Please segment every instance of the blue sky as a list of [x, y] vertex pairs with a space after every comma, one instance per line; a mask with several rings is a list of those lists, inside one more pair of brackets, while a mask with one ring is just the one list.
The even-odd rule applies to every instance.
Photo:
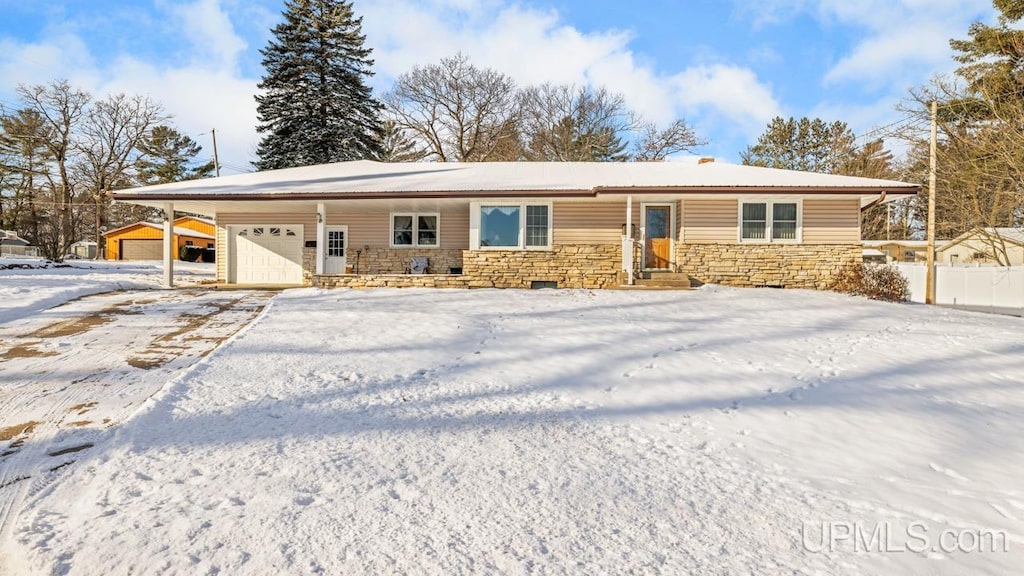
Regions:
[[[648, 119], [663, 124], [682, 116], [711, 142], [698, 152], [734, 162], [774, 115], [844, 120], [859, 134], [899, 119], [893, 108], [914, 87], [955, 68], [947, 40], [964, 36], [971, 21], [995, 19], [989, 0], [540, 0], [354, 0], [376, 60], [373, 88], [384, 91], [402, 71], [463, 51], [478, 65], [493, 67], [527, 84], [546, 81], [603, 85], [624, 95], [630, 105]], [[209, 149], [207, 132], [215, 127], [225, 173], [248, 169], [257, 140], [254, 95], [262, 71], [259, 54], [280, 14], [284, 0], [46, 0], [0, 0], [0, 101], [7, 109], [16, 104], [15, 85], [64, 78], [98, 96], [116, 92], [147, 94], [162, 102], [180, 128]]]

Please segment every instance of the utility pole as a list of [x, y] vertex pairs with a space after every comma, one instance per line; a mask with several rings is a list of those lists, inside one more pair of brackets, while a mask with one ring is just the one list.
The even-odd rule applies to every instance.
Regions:
[[220, 176], [220, 166], [218, 157], [217, 144], [215, 132], [215, 129], [211, 129], [211, 133], [213, 149], [213, 153], [215, 168], [215, 176], [218, 177]]
[[935, 212], [936, 208], [937, 156], [937, 101], [933, 101], [931, 105], [931, 129], [930, 152], [929, 188], [927, 227], [927, 264], [925, 299], [926, 304], [935, 304]]

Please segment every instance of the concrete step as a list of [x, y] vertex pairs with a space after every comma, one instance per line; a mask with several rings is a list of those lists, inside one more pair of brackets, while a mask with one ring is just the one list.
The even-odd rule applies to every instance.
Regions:
[[659, 279], [668, 280], [689, 279], [688, 274], [680, 272], [664, 271], [643, 271], [641, 274], [641, 278], [655, 280]]
[[677, 276], [669, 277], [642, 278], [635, 280], [635, 285], [646, 287], [657, 287], [670, 288], [687, 289], [691, 287], [691, 283], [688, 277], [684, 273]]

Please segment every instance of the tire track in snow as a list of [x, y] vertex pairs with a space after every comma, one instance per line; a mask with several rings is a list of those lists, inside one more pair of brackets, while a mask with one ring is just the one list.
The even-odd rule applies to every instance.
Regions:
[[0, 356], [5, 360], [0, 368], [0, 526], [0, 542], [7, 540], [21, 503], [50, 484], [84, 450], [91, 448], [106, 430], [129, 417], [166, 382], [204, 356], [258, 315], [273, 294], [268, 292], [215, 292], [192, 289], [175, 291], [110, 293], [77, 300], [0, 328]]

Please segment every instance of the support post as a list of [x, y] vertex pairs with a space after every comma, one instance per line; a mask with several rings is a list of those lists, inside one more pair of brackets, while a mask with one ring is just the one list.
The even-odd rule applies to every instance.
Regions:
[[634, 285], [633, 273], [634, 263], [633, 225], [632, 220], [632, 196], [628, 194], [626, 206], [626, 220], [625, 233], [622, 239], [622, 257], [623, 267], [627, 274], [627, 285]]
[[927, 264], [925, 298], [926, 304], [935, 304], [935, 277], [936, 273], [935, 266], [935, 223], [937, 175], [937, 102], [933, 101], [931, 105], [931, 129], [930, 152], [929, 185], [928, 211], [927, 220]]
[[166, 288], [174, 288], [173, 273], [173, 267], [175, 247], [174, 226], [174, 209], [172, 203], [166, 203], [163, 208], [163, 267], [164, 277], [163, 286]]
[[324, 203], [318, 203], [317, 208], [316, 252], [315, 261], [315, 275], [321, 275], [324, 273], [324, 269], [326, 253], [326, 212]]

